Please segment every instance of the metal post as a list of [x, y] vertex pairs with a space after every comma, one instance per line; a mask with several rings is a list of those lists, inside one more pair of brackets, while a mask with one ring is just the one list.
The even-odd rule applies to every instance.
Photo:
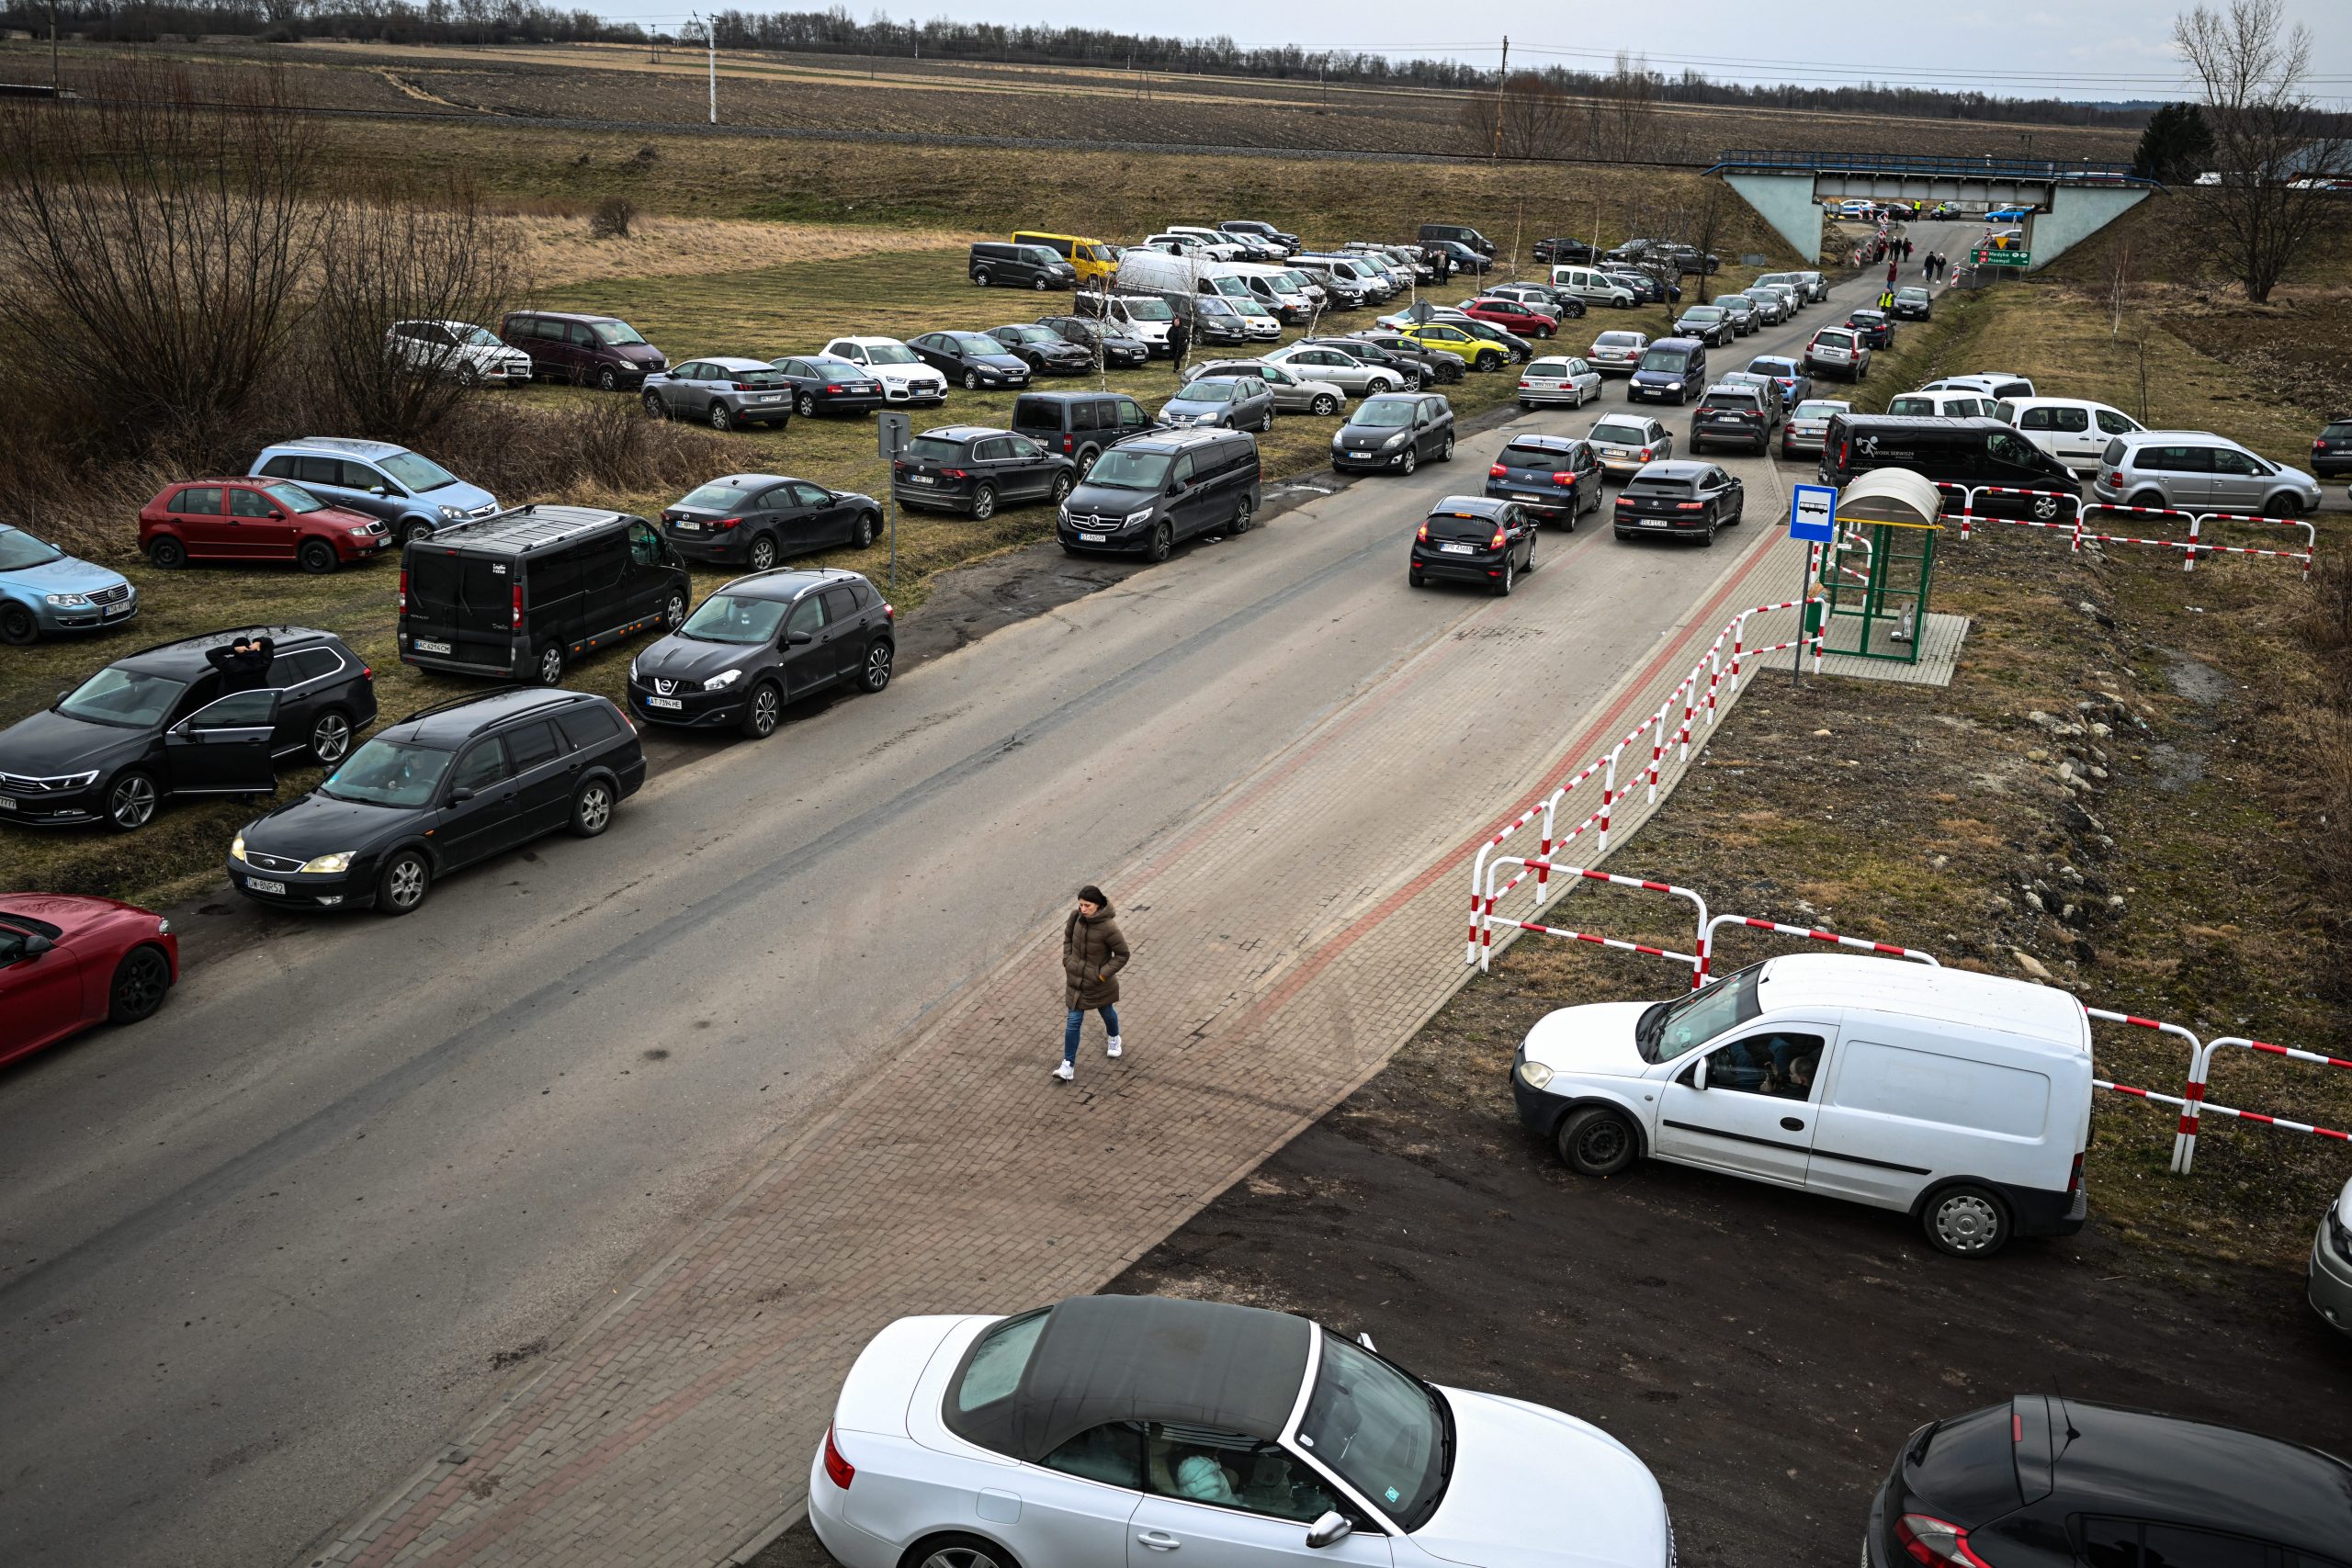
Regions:
[[710, 22], [702, 22], [697, 14], [695, 18], [705, 29], [707, 51], [709, 123], [716, 126], [718, 122], [716, 85], [716, 65], [715, 24]]
[[[888, 488], [889, 549], [888, 574], [888, 584], [895, 592], [896, 537], [896, 515], [895, 485], [893, 481]], [[894, 468], [890, 477], [894, 479]]]
[[1810, 618], [1810, 590], [1816, 558], [1821, 547], [1808, 543], [1804, 565], [1801, 570], [1801, 580], [1796, 596], [1799, 614], [1798, 633], [1792, 651], [1792, 685], [1801, 682], [1802, 665], [1807, 624]]

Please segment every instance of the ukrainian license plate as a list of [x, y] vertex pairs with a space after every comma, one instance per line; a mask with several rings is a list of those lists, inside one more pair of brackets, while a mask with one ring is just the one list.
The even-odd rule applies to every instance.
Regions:
[[699, 522], [684, 521], [674, 522], [672, 526], [681, 532], [700, 532], [703, 526]]
[[647, 706], [673, 710], [682, 710], [683, 705], [680, 699], [650, 695], [642, 698]]
[[1724, 414], [1711, 416], [1711, 423], [1717, 424], [1729, 425], [1736, 425], [1741, 423], [1740, 419], [1735, 415]]
[[247, 877], [244, 883], [249, 891], [283, 896], [287, 891], [286, 885], [278, 881]]
[[1082, 533], [1079, 535], [1081, 542], [1091, 543], [1099, 543], [1107, 542], [1107, 536], [1100, 533]]
[[760, 394], [754, 397], [754, 401], [763, 404], [771, 404], [780, 400], [780, 394]]
[[416, 639], [412, 643], [415, 651], [446, 655], [452, 653], [452, 645], [447, 642], [420, 639]]
[[1448, 543], [1441, 546], [1442, 553], [1463, 555], [1471, 555], [1476, 553], [1474, 546], [1468, 544]]
[[909, 476], [910, 482], [917, 484], [929, 486], [936, 484], [937, 480], [932, 476], [918, 474]]

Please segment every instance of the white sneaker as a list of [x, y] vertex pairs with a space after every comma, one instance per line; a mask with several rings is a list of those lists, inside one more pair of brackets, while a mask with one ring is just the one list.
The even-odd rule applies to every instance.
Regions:
[[1108, 1038], [1107, 1046], [1107, 1056], [1114, 1058], [1122, 1056], [1122, 1042], [1120, 1036], [1113, 1035]]
[[1074, 1066], [1069, 1060], [1065, 1059], [1057, 1064], [1054, 1069], [1053, 1076], [1057, 1080], [1067, 1082], [1074, 1079]]

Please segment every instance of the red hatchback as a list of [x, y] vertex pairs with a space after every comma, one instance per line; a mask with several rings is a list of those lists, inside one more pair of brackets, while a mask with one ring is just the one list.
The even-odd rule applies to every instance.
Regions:
[[139, 1022], [159, 1010], [179, 971], [177, 942], [166, 919], [141, 908], [108, 898], [50, 894], [0, 894], [0, 1064], [10, 1062], [106, 1021], [120, 1024]]
[[1488, 322], [1518, 335], [1548, 338], [1555, 333], [1558, 322], [1551, 317], [1525, 308], [1521, 302], [1506, 299], [1480, 298], [1462, 307], [1464, 315]]
[[292, 563], [322, 575], [382, 552], [393, 542], [384, 522], [361, 513], [334, 508], [294, 482], [257, 476], [199, 479], [168, 486], [141, 510], [139, 543], [153, 565], [175, 570], [192, 560]]

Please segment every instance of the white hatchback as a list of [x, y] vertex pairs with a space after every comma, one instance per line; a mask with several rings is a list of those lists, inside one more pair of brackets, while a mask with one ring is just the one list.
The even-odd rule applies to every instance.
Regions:
[[1584, 358], [1552, 356], [1535, 359], [1523, 368], [1518, 387], [1518, 400], [1521, 410], [1531, 410], [1541, 404], [1564, 404], [1573, 409], [1601, 394], [1601, 376]]
[[1164, 1561], [1209, 1568], [1671, 1568], [1672, 1527], [1656, 1478], [1626, 1447], [1593, 1426], [1527, 1402], [1430, 1385], [1358, 1343], [1287, 1313], [1167, 1297], [1078, 1297], [1018, 1315], [900, 1318], [871, 1340], [851, 1371], [809, 1472], [809, 1520], [824, 1548], [845, 1568], [1136, 1568]]

